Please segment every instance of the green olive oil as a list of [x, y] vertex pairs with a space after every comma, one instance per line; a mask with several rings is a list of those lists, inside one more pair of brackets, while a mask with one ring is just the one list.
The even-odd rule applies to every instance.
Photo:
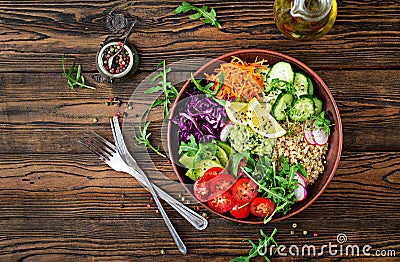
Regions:
[[274, 16], [275, 22], [279, 30], [286, 36], [291, 39], [301, 41], [310, 41], [318, 39], [330, 31], [336, 19], [337, 11], [337, 4], [336, 0], [275, 0], [274, 7]]

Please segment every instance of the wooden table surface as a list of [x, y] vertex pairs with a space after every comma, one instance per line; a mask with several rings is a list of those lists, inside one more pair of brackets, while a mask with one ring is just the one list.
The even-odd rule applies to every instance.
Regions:
[[[389, 256], [396, 252], [396, 257], [357, 256], [343, 254], [301, 257], [273, 256], [272, 261], [312, 260], [325, 261], [375, 261], [398, 260], [400, 255], [400, 50], [400, 2], [387, 0], [339, 1], [337, 20], [331, 32], [320, 40], [311, 42], [290, 41], [280, 34], [273, 21], [273, 1], [196, 1], [197, 5], [209, 5], [216, 9], [222, 29], [192, 21], [185, 15], [174, 15], [172, 11], [180, 5], [180, 1], [149, 0], [145, 1], [47, 1], [43, 0], [19, 1], [1, 0], [0, 8], [0, 261], [216, 261], [226, 261], [249, 252], [250, 244], [242, 239], [258, 240], [260, 228], [269, 233], [277, 227], [276, 241], [282, 245], [314, 245], [319, 248], [330, 243], [337, 244], [337, 234], [346, 234], [348, 245], [371, 246], [371, 252], [384, 251]], [[127, 102], [137, 86], [165, 59], [168, 64], [189, 58], [212, 58], [228, 52], [246, 48], [260, 48], [281, 52], [303, 61], [319, 74], [327, 84], [336, 100], [342, 117], [344, 138], [342, 157], [334, 178], [319, 199], [303, 212], [287, 220], [266, 225], [247, 225], [230, 222], [209, 213], [209, 227], [203, 231], [197, 231], [170, 207], [164, 205], [189, 252], [184, 256], [179, 253], [148, 192], [128, 174], [115, 172], [78, 144], [77, 139], [87, 128], [111, 139], [108, 119], [118, 111], [125, 112], [126, 106], [105, 106], [108, 97], [118, 97]], [[108, 37], [115, 35], [105, 26], [106, 14], [120, 8], [139, 19], [129, 40], [140, 53], [139, 71], [126, 82], [98, 84], [90, 80], [96, 72], [95, 57], [101, 43]], [[66, 64], [76, 63], [82, 65], [84, 76], [97, 90], [81, 89], [71, 90], [61, 75], [61, 55], [66, 52]], [[141, 164], [148, 173], [157, 169], [170, 178], [174, 178], [173, 170], [167, 160], [150, 153], [153, 164], [142, 159]], [[153, 143], [160, 144], [161, 110], [153, 126]], [[170, 192], [177, 197], [184, 192]], [[189, 206], [195, 208], [193, 201]]]

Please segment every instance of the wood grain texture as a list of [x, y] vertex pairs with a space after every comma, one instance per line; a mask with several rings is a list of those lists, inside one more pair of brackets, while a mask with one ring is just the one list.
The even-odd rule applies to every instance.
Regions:
[[[329, 255], [297, 257], [272, 256], [273, 261], [397, 261], [400, 254], [400, 206], [399, 202], [400, 192], [400, 2], [387, 0], [371, 1], [339, 0], [337, 20], [331, 32], [320, 40], [306, 43], [289, 41], [278, 32], [273, 19], [273, 1], [196, 1], [196, 5], [209, 5], [216, 9], [222, 30], [188, 19], [188, 14], [173, 15], [172, 11], [182, 2], [152, 0], [88, 1], [2, 0], [0, 4], [0, 167], [0, 261], [228, 261], [234, 257], [248, 253], [251, 245], [242, 239], [258, 240], [260, 227], [268, 234], [276, 227], [278, 244], [290, 246], [337, 244], [337, 234], [346, 234], [348, 245], [372, 245], [371, 253], [377, 250], [395, 250], [396, 257]], [[165, 209], [189, 250], [183, 257], [176, 248], [149, 194], [130, 175], [114, 171], [76, 143], [86, 128], [112, 139], [108, 119], [117, 112], [125, 112], [137, 118], [150, 98], [140, 95], [130, 101], [130, 97], [139, 84], [155, 70], [160, 61], [165, 59], [168, 64], [184, 60], [184, 75], [197, 70], [199, 66], [188, 58], [208, 59], [243, 48], [263, 48], [285, 53], [301, 60], [317, 72], [328, 85], [337, 103], [342, 117], [344, 137], [342, 158], [334, 178], [319, 199], [303, 212], [287, 220], [263, 226], [237, 224], [210, 214], [209, 227], [203, 231], [197, 231], [164, 202]], [[124, 82], [98, 85], [90, 80], [96, 71], [95, 56], [102, 42], [112, 35], [105, 26], [105, 15], [115, 9], [125, 10], [139, 19], [129, 40], [138, 49], [140, 56], [139, 72]], [[151, 175], [153, 180], [178, 199], [183, 196], [192, 209], [198, 206], [179, 184], [168, 161], [152, 153], [138, 152], [135, 156], [145, 171]], [[73, 61], [82, 65], [85, 77], [97, 90], [70, 90], [65, 79], [61, 77], [61, 56], [65, 52], [68, 66]], [[162, 116], [160, 109], [154, 109], [151, 115], [152, 143], [161, 145], [163, 138], [161, 134]], [[134, 102], [134, 110], [126, 110], [126, 103], [121, 107], [104, 105], [108, 98], [119, 96], [124, 102]]]
[[333, 29], [329, 34], [320, 40], [309, 43], [303, 43], [288, 41], [278, 32], [273, 19], [273, 1], [256, 2], [252, 1], [221, 1], [217, 3], [198, 0], [198, 4], [212, 5], [217, 11], [223, 28], [218, 30], [210, 26], [205, 26], [199, 21], [192, 21], [185, 15], [174, 15], [172, 11], [179, 5], [181, 1], [162, 2], [154, 1], [114, 1], [110, 2], [92, 1], [81, 3], [74, 1], [64, 1], [60, 4], [56, 2], [30, 1], [19, 1], [17, 5], [12, 1], [1, 1], [0, 6], [0, 41], [2, 48], [0, 55], [0, 72], [23, 71], [40, 72], [57, 71], [60, 64], [60, 57], [63, 52], [80, 59], [86, 70], [95, 71], [94, 56], [100, 45], [110, 34], [105, 25], [105, 15], [112, 10], [123, 9], [138, 17], [139, 21], [130, 39], [131, 43], [137, 46], [142, 60], [141, 70], [153, 70], [162, 58], [172, 62], [187, 58], [206, 57], [211, 54], [215, 57], [228, 52], [246, 48], [262, 48], [283, 52], [302, 60], [314, 68], [399, 68], [400, 59], [399, 50], [400, 29], [399, 6], [395, 1], [340, 1], [337, 20]]
[[[155, 213], [155, 204], [149, 200], [150, 194], [145, 192], [135, 180], [128, 175], [116, 172], [105, 166], [92, 155], [61, 155], [33, 154], [35, 155], [6, 155], [0, 159], [0, 211], [2, 215], [0, 219], [0, 242], [2, 246], [0, 253], [0, 260], [34, 259], [59, 257], [89, 260], [95, 257], [106, 260], [122, 259], [133, 260], [139, 258], [149, 262], [156, 258], [166, 261], [178, 255], [159, 214]], [[342, 233], [347, 235], [349, 245], [370, 245], [375, 249], [389, 249], [398, 250], [400, 246], [399, 222], [400, 206], [397, 200], [400, 196], [400, 172], [399, 153], [369, 153], [347, 152], [343, 156], [336, 174], [323, 195], [310, 207], [300, 214], [286, 221], [262, 227], [266, 232], [278, 227], [277, 241], [287, 246], [304, 244], [320, 246], [336, 241], [337, 234]], [[199, 232], [194, 229], [168, 206], [165, 206], [181, 236], [190, 250], [186, 259], [198, 259], [200, 254], [203, 260], [219, 258], [215, 261], [224, 261], [247, 252], [249, 244], [243, 243], [241, 239], [257, 239], [259, 226], [236, 224], [211, 215], [209, 229]], [[289, 234], [293, 222], [298, 224], [294, 236]], [[168, 252], [164, 257], [158, 257], [161, 248]], [[301, 235], [304, 230], [310, 233], [306, 236]], [[167, 166], [168, 172], [172, 172], [172, 168]], [[318, 237], [312, 236], [317, 231]], [[170, 192], [174, 195], [180, 192]], [[153, 206], [147, 208], [147, 203]], [[330, 254], [321, 257], [328, 258]]]
[[[85, 150], [76, 143], [77, 138], [82, 134], [83, 130], [90, 128], [104, 135], [110, 135], [108, 118], [118, 112], [130, 114], [136, 114], [136, 108], [141, 109], [140, 101], [148, 101], [149, 96], [137, 95], [132, 100], [135, 110], [126, 110], [126, 103], [121, 107], [104, 105], [109, 97], [117, 96], [129, 103], [132, 94], [135, 89], [150, 73], [142, 72], [137, 75], [130, 81], [116, 84], [112, 87], [108, 86], [101, 87], [94, 91], [90, 90], [70, 90], [66, 84], [66, 80], [58, 74], [46, 74], [38, 76], [30, 73], [19, 74], [9, 73], [1, 75], [0, 95], [8, 99], [0, 105], [0, 143], [4, 153], [11, 152], [30, 153], [81, 152]], [[330, 89], [337, 103], [342, 117], [344, 137], [343, 147], [345, 151], [363, 151], [374, 150], [394, 151], [400, 148], [400, 112], [399, 94], [400, 70], [368, 70], [368, 82], [363, 70], [317, 70]], [[162, 124], [160, 109], [155, 109], [154, 131], [160, 128]], [[155, 143], [160, 144], [159, 140], [167, 138], [154, 134]], [[21, 139], [30, 142], [26, 143], [20, 143]], [[94, 118], [99, 119], [97, 123], [92, 122]], [[50, 83], [45, 86], [39, 83]], [[380, 124], [383, 128], [375, 128]]]

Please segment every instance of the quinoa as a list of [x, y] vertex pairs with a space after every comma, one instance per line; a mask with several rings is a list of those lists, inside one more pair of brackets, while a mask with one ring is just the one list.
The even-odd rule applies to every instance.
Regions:
[[306, 179], [307, 183], [311, 184], [315, 182], [319, 175], [323, 173], [324, 169], [325, 159], [328, 148], [328, 143], [322, 146], [316, 145], [311, 145], [307, 143], [304, 137], [301, 124], [297, 124], [292, 127], [293, 134], [283, 136], [276, 139], [275, 145], [273, 153], [273, 160], [277, 160], [280, 156], [285, 156], [290, 164], [292, 165], [300, 163], [303, 165], [306, 170], [308, 175]]

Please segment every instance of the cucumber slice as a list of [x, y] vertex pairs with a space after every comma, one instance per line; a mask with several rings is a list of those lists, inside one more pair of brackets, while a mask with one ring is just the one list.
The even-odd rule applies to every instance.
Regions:
[[311, 78], [308, 77], [307, 79], [308, 83], [308, 95], [312, 95], [310, 96], [314, 95], [314, 86]]
[[299, 97], [303, 95], [307, 95], [308, 93], [308, 89], [309, 85], [308, 83], [308, 79], [304, 74], [300, 73], [295, 73], [293, 85], [296, 90], [296, 95]]
[[273, 79], [277, 79], [285, 81], [293, 84], [294, 74], [291, 64], [286, 62], [278, 62], [273, 66], [267, 76], [267, 84], [270, 84]]
[[288, 108], [290, 108], [291, 105], [294, 99], [292, 94], [286, 93], [281, 93], [278, 97], [272, 108], [272, 111], [274, 116], [276, 120], [281, 121], [286, 119], [286, 112]]
[[323, 108], [323, 104], [322, 100], [318, 99], [317, 97], [313, 97], [314, 107], [316, 117], [317, 116], [322, 112]]
[[313, 116], [315, 111], [314, 107], [314, 103], [312, 98], [308, 96], [302, 96], [302, 97], [295, 101], [290, 111], [290, 118], [295, 121], [304, 121], [308, 119], [312, 116]]

